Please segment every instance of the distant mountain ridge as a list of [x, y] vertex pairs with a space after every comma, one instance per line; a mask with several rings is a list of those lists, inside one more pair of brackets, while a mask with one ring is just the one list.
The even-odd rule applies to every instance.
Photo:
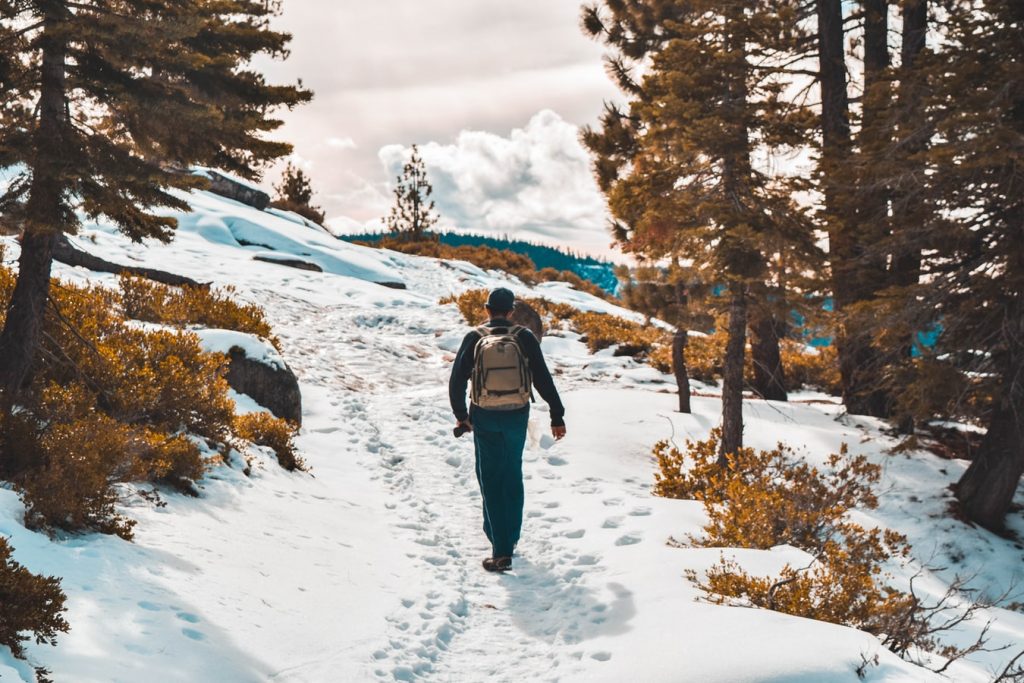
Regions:
[[[611, 294], [617, 296], [619, 291], [619, 282], [614, 271], [616, 264], [554, 247], [501, 237], [454, 233], [433, 233], [442, 243], [453, 247], [464, 246], [485, 246], [496, 249], [509, 251], [526, 256], [532, 260], [538, 269], [551, 268], [573, 272]], [[391, 233], [376, 233], [338, 235], [339, 239], [351, 242], [375, 243]]]

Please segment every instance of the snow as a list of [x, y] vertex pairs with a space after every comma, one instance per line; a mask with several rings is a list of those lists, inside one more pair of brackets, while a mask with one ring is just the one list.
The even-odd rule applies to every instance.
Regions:
[[[768, 574], [807, 557], [791, 547], [757, 550], [676, 547], [704, 523], [700, 503], [652, 497], [655, 440], [702, 438], [719, 422], [720, 398], [699, 384], [692, 415], [678, 415], [672, 378], [607, 350], [592, 356], [574, 332], [552, 331], [542, 343], [567, 407], [568, 437], [557, 444], [550, 435], [545, 404], [533, 409], [524, 466], [527, 495], [525, 529], [512, 573], [488, 575], [478, 565], [486, 553], [470, 438], [454, 439], [446, 389], [451, 360], [467, 328], [454, 305], [438, 306], [440, 297], [475, 287], [509, 286], [517, 292], [626, 315], [614, 305], [557, 284], [529, 288], [517, 280], [469, 266], [347, 245], [282, 217], [258, 212], [208, 193], [194, 192], [173, 243], [134, 245], [103, 224], [87, 223], [78, 242], [111, 260], [140, 263], [238, 289], [239, 298], [263, 305], [283, 346], [283, 357], [259, 338], [221, 330], [196, 330], [207, 349], [240, 348], [271, 363], [287, 361], [300, 379], [305, 413], [298, 445], [311, 473], [286, 473], [263, 448], [252, 451], [253, 474], [246, 477], [238, 453], [206, 475], [198, 499], [162, 490], [163, 508], [128, 490], [122, 511], [138, 521], [134, 543], [95, 534], [50, 539], [22, 527], [22, 505], [12, 491], [0, 489], [0, 534], [10, 538], [16, 559], [35, 571], [63, 577], [72, 628], [55, 647], [28, 645], [30, 661], [50, 669], [56, 681], [435, 681], [857, 681], [856, 668], [878, 654], [879, 664], [866, 666], [867, 681], [986, 681], [1022, 647], [1024, 614], [993, 608], [959, 629], [950, 642], [969, 643], [992, 618], [991, 647], [1012, 646], [1003, 652], [976, 653], [941, 677], [901, 660], [860, 631], [756, 609], [710, 605], [683, 574], [704, 570], [726, 554], [752, 572]], [[802, 391], [789, 403], [745, 401], [747, 443], [765, 449], [783, 440], [816, 465], [844, 444], [884, 466], [878, 510], [857, 512], [857, 520], [906, 532], [915, 550], [911, 566], [893, 569], [898, 586], [927, 563], [918, 585], [931, 596], [940, 595], [956, 574], [973, 576], [972, 585], [994, 596], [1024, 578], [1024, 552], [1013, 543], [949, 517], [949, 487], [967, 466], [923, 452], [897, 455], [877, 420], [846, 415], [835, 398]], [[316, 261], [327, 272], [313, 273], [250, 260], [254, 249], [238, 240]], [[57, 265], [59, 278], [116, 285], [116, 277]], [[32, 680], [29, 668], [0, 652], [0, 680]], [[260, 410], [247, 396], [232, 394], [241, 411]], [[16, 242], [5, 238], [8, 262], [18, 254]], [[408, 290], [384, 289], [380, 281], [405, 282]], [[1024, 532], [1019, 513], [1010, 526]]]
[[255, 335], [230, 330], [203, 328], [189, 330], [199, 337], [201, 348], [208, 352], [230, 355], [231, 349], [239, 348], [247, 358], [276, 369], [284, 369], [287, 365], [284, 359], [269, 342]]

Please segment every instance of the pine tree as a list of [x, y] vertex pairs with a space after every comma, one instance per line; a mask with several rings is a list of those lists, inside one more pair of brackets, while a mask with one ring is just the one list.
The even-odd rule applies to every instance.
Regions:
[[807, 216], [790, 198], [800, 181], [760, 170], [752, 161], [755, 152], [799, 147], [810, 113], [784, 101], [786, 62], [804, 37], [798, 27], [799, 3], [781, 0], [753, 3], [740, 0], [699, 0], [683, 3], [666, 0], [619, 0], [584, 9], [583, 27], [615, 50], [607, 69], [630, 99], [628, 112], [608, 106], [599, 131], [585, 130], [584, 141], [595, 155], [595, 171], [614, 218], [613, 233], [626, 250], [650, 259], [677, 258], [690, 264], [702, 281], [727, 285], [728, 339], [724, 365], [722, 454], [727, 454], [742, 446], [742, 397], [746, 331], [752, 303], [759, 303], [792, 272], [812, 264], [820, 257]]
[[140, 3], [121, 0], [38, 0], [31, 2], [5, 0], [0, 3], [0, 88], [5, 102], [0, 109], [0, 162], [23, 169], [0, 201], [5, 222], [19, 226], [22, 234], [18, 278], [0, 338], [0, 386], [9, 407], [30, 374], [48, 298], [53, 251], [64, 233], [76, 231], [80, 213], [93, 217], [104, 215], [132, 239], [170, 239], [176, 221], [151, 211], [161, 206], [186, 211], [186, 202], [169, 190], [203, 186], [203, 180], [178, 170], [196, 164], [221, 168], [251, 178], [261, 164], [289, 153], [290, 145], [265, 139], [281, 123], [270, 115], [275, 108], [308, 101], [312, 95], [300, 86], [271, 86], [248, 63], [259, 53], [284, 58], [289, 35], [271, 30], [268, 24], [279, 3], [260, 0], [155, 0]]
[[[936, 348], [924, 351], [919, 362], [955, 378], [962, 388], [956, 404], [969, 407], [986, 422], [987, 432], [971, 464], [955, 488], [962, 515], [988, 528], [1001, 529], [1024, 469], [1024, 248], [1024, 182], [1024, 4], [1016, 0], [984, 0], [950, 4], [944, 21], [943, 50], [937, 54], [917, 53], [923, 74], [914, 86], [926, 83], [931, 94], [921, 108], [928, 116], [915, 127], [934, 133], [929, 146], [918, 142], [909, 146], [901, 161], [908, 173], [925, 169], [913, 189], [913, 200], [926, 208], [913, 214], [920, 221], [913, 230], [892, 236], [891, 252], [911, 255], [922, 276], [909, 278], [879, 306], [890, 314], [879, 322], [902, 330], [901, 336], [940, 325]], [[923, 387], [928, 378], [923, 375], [912, 378]]]
[[280, 181], [274, 188], [277, 195], [271, 206], [280, 209], [296, 213], [319, 225], [323, 225], [325, 218], [322, 208], [312, 205], [313, 190], [309, 176], [300, 168], [289, 162]]
[[395, 202], [386, 220], [386, 224], [391, 231], [411, 241], [423, 240], [428, 231], [438, 222], [439, 218], [435, 210], [435, 202], [430, 199], [433, 189], [428, 179], [425, 165], [418, 152], [418, 148], [414, 143], [409, 160], [404, 164], [402, 174], [397, 177], [396, 186], [394, 190]]

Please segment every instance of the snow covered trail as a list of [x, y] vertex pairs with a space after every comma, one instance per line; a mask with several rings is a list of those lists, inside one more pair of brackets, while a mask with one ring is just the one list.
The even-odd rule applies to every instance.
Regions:
[[[388, 617], [387, 633], [373, 655], [376, 675], [386, 680], [407, 680], [434, 675], [438, 680], [521, 679], [551, 671], [551, 678], [570, 673], [583, 649], [567, 655], [553, 643], [580, 643], [582, 630], [618, 617], [622, 604], [608, 604], [582, 582], [583, 568], [593, 576], [599, 571], [594, 556], [575, 553], [570, 542], [586, 533], [559, 512], [558, 495], [545, 495], [558, 484], [560, 457], [541, 455], [553, 440], [544, 434], [546, 413], [536, 410], [531, 421], [531, 443], [525, 459], [530, 497], [524, 536], [514, 573], [501, 577], [482, 572], [479, 562], [490, 551], [481, 529], [481, 501], [475, 479], [471, 437], [456, 441], [451, 432], [453, 423], [446, 393], [450, 356], [437, 346], [437, 325], [461, 330], [465, 324], [450, 312], [431, 308], [403, 315], [403, 321], [387, 314], [373, 316], [343, 307], [317, 310], [316, 317], [279, 320], [276, 329], [294, 353], [293, 364], [303, 380], [318, 385], [359, 387], [338, 405], [337, 421], [367, 435], [366, 447], [378, 456], [379, 477], [387, 487], [396, 537], [413, 541], [406, 559], [421, 580], [400, 599], [400, 608]], [[268, 309], [281, 311], [295, 308], [269, 297]], [[629, 600], [623, 588], [615, 600]], [[388, 362], [388, 373], [379, 372], [383, 361]], [[607, 654], [595, 651], [594, 658], [600, 661]]]
[[[237, 288], [239, 297], [263, 305], [302, 384], [304, 422], [298, 445], [312, 473], [286, 473], [264, 456], [248, 478], [238, 468], [218, 467], [203, 481], [200, 499], [164, 492], [165, 508], [138, 497], [124, 511], [138, 520], [135, 543], [94, 535], [54, 541], [24, 528], [16, 494], [0, 489], [0, 533], [11, 537], [16, 559], [34, 571], [63, 576], [72, 627], [55, 648], [30, 644], [30, 660], [51, 670], [56, 681], [96, 683], [419, 681], [852, 682], [864, 660], [880, 659], [865, 670], [867, 681], [984, 681], [1024, 643], [1024, 614], [996, 609], [955, 634], [963, 645], [995, 616], [992, 646], [1012, 645], [1007, 653], [980, 653], [950, 669], [949, 680], [902, 661], [860, 631], [762, 610], [709, 606], [683, 574], [704, 569], [726, 554], [759, 575], [775, 574], [786, 563], [805, 565], [807, 556], [789, 547], [760, 550], [678, 547], [665, 542], [699, 532], [704, 517], [700, 503], [652, 497], [652, 443], [665, 438], [704, 438], [718, 420], [720, 401], [713, 396], [695, 396], [693, 415], [676, 414], [670, 378], [607, 350], [591, 356], [576, 334], [562, 331], [542, 342], [567, 409], [568, 437], [556, 444], [549, 434], [546, 405], [535, 405], [524, 460], [527, 514], [513, 572], [496, 577], [479, 565], [489, 549], [483, 533], [471, 438], [454, 439], [446, 389], [450, 363], [467, 327], [454, 307], [437, 305], [442, 295], [501, 284], [525, 293], [524, 284], [476, 267], [316, 241], [300, 248], [323, 250], [336, 264], [335, 272], [314, 273], [250, 260], [254, 252], [231, 238], [236, 207], [203, 194], [204, 202], [218, 202], [209, 226], [200, 209], [171, 245], [135, 245], [96, 225], [78, 237], [113, 260], [158, 267]], [[844, 442], [886, 467], [882, 505], [865, 519], [907, 532], [913, 544], [959, 565], [928, 581], [940, 590], [953, 571], [981, 568], [986, 587], [1003, 587], [1021, 577], [1021, 549], [947, 517], [948, 490], [965, 465], [923, 454], [893, 457], [877, 423], [853, 418], [837, 421], [838, 405], [748, 402], [744, 405], [748, 445], [768, 449], [782, 439], [818, 465]], [[298, 244], [289, 231], [308, 229], [247, 213], [247, 235], [268, 221], [261, 244]], [[543, 295], [586, 308], [620, 312], [608, 303], [550, 283]], [[32, 680], [28, 668], [0, 652], [0, 679]], [[403, 292], [348, 275], [380, 271], [409, 285]], [[58, 266], [60, 278], [113, 284], [114, 277]], [[5, 239], [9, 261], [18, 253], [16, 243]]]

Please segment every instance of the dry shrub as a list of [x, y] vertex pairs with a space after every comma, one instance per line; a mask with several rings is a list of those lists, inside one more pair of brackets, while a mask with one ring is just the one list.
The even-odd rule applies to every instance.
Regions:
[[686, 355], [687, 370], [690, 377], [706, 383], [713, 383], [722, 376], [723, 362], [727, 338], [724, 328], [719, 328], [714, 334], [699, 336], [691, 336], [688, 340]]
[[[258, 308], [233, 305], [222, 297], [198, 290], [180, 292], [133, 278], [124, 278], [125, 297], [99, 287], [80, 287], [53, 281], [34, 379], [19, 398], [19, 409], [0, 423], [0, 475], [15, 483], [26, 505], [26, 523], [36, 528], [98, 531], [130, 538], [132, 524], [116, 513], [119, 484], [143, 481], [170, 485], [185, 493], [195, 493], [194, 483], [203, 476], [207, 463], [198, 444], [203, 442], [224, 452], [237, 436], [234, 409], [225, 377], [227, 358], [202, 351], [197, 335], [184, 331], [144, 329], [127, 321], [124, 310], [160, 322], [178, 324], [194, 321], [266, 334], [270, 332]], [[10, 270], [0, 268], [0, 311], [5, 310], [15, 280]]]
[[485, 270], [498, 270], [517, 277], [523, 282], [531, 285], [541, 282], [556, 281], [569, 283], [577, 290], [587, 292], [602, 299], [611, 300], [611, 296], [595, 284], [570, 271], [561, 271], [551, 268], [537, 269], [532, 259], [527, 256], [508, 250], [504, 250], [482, 245], [478, 246], [465, 245], [453, 246], [441, 243], [438, 239], [411, 240], [392, 237], [385, 237], [378, 241], [366, 244], [373, 247], [390, 249], [404, 253], [443, 259], [465, 261]]
[[0, 645], [6, 645], [17, 658], [25, 656], [23, 644], [31, 639], [38, 644], [54, 644], [58, 633], [68, 631], [69, 627], [64, 618], [66, 596], [60, 588], [60, 580], [55, 577], [46, 577], [34, 574], [12, 558], [12, 548], [5, 539], [0, 538]]
[[[689, 442], [682, 451], [662, 441], [654, 447], [660, 470], [655, 476], [655, 493], [667, 497], [701, 500], [708, 518], [703, 537], [691, 539], [704, 547], [740, 547], [765, 549], [784, 544], [804, 550], [814, 558], [807, 567], [785, 566], [777, 577], [752, 576], [734, 562], [722, 559], [701, 578], [691, 571], [690, 578], [706, 591], [711, 601], [719, 604], [740, 600], [752, 605], [799, 616], [846, 625], [884, 636], [883, 642], [895, 651], [907, 651], [907, 630], [920, 621], [919, 606], [914, 597], [891, 588], [884, 581], [883, 567], [890, 561], [904, 559], [910, 552], [904, 536], [888, 530], [867, 529], [848, 520], [848, 512], [856, 507], [872, 509], [878, 506], [872, 487], [880, 479], [880, 468], [862, 456], [852, 457], [844, 450], [829, 457], [825, 471], [794, 460], [792, 451], [781, 444], [770, 452], [743, 448], [719, 464], [719, 429], [705, 441]], [[927, 646], [932, 643], [921, 641], [912, 645]]]
[[231, 285], [215, 291], [207, 287], [186, 287], [175, 288], [143, 278], [126, 275], [120, 277], [121, 301], [125, 315], [132, 319], [178, 327], [195, 326], [233, 330], [251, 334], [268, 339], [280, 351], [280, 344], [274, 335], [261, 307], [254, 304], [240, 304], [232, 298], [237, 292]]
[[780, 346], [780, 352], [786, 375], [787, 390], [794, 390], [803, 387], [812, 387], [832, 395], [838, 395], [841, 391], [841, 381], [836, 346], [818, 347], [815, 352], [809, 352], [804, 344], [791, 340], [783, 340]]
[[306, 471], [306, 463], [298, 456], [294, 443], [294, 438], [297, 432], [297, 427], [288, 421], [263, 412], [258, 412], [240, 415], [235, 418], [235, 431], [238, 437], [257, 445], [271, 448], [275, 452], [279, 465], [289, 471], [299, 470]]
[[452, 303], [456, 304], [461, 314], [468, 324], [476, 326], [486, 322], [486, 315], [485, 306], [489, 293], [486, 289], [472, 289], [457, 295], [450, 295], [441, 299], [438, 304], [443, 305]]
[[572, 322], [578, 332], [583, 335], [583, 339], [592, 353], [618, 344], [616, 355], [643, 356], [650, 352], [655, 345], [670, 343], [670, 336], [666, 331], [650, 326], [642, 325], [617, 316], [590, 312], [577, 312], [572, 318]]
[[[553, 302], [543, 298], [524, 298], [524, 302], [532, 306], [551, 328], [558, 328], [564, 323], [579, 334], [590, 350], [594, 352], [617, 345], [616, 355], [628, 355], [641, 360], [647, 359], [657, 350], [660, 354], [651, 364], [660, 369], [664, 368], [664, 351], [659, 351], [662, 347], [668, 347], [668, 370], [671, 370], [671, 334], [652, 325], [642, 325], [614, 315], [582, 311], [570, 305]], [[475, 289], [441, 299], [440, 304], [455, 303], [468, 323], [472, 325], [482, 324], [486, 319], [485, 303], [489, 292], [484, 289]]]

